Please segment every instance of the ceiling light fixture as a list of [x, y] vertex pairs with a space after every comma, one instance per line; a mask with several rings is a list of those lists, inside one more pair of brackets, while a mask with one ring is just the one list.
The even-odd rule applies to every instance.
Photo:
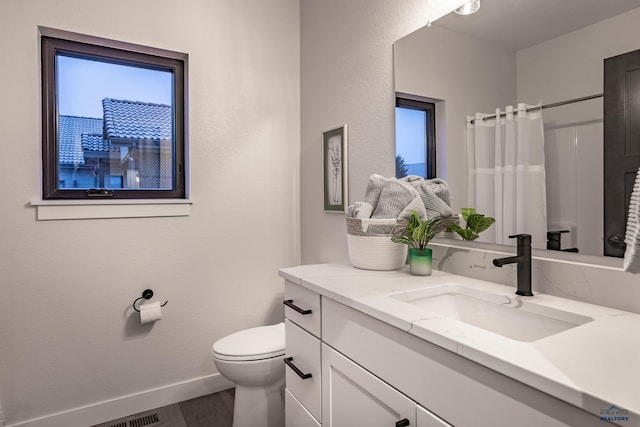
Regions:
[[480, 0], [471, 0], [459, 7], [459, 8], [455, 9], [455, 13], [456, 13], [460, 15], [469, 15], [474, 13], [478, 11], [480, 7]]

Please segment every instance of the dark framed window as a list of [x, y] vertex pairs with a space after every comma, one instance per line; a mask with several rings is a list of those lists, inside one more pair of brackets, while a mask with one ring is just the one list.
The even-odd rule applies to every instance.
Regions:
[[43, 35], [41, 39], [42, 95], [42, 139], [43, 199], [80, 199], [99, 198], [134, 199], [185, 198], [186, 152], [186, 128], [185, 83], [186, 55], [147, 48], [105, 46], [99, 42], [70, 40]]
[[396, 177], [400, 178], [409, 175], [416, 175], [431, 179], [436, 177], [436, 152], [435, 129], [435, 103], [411, 99], [396, 96]]

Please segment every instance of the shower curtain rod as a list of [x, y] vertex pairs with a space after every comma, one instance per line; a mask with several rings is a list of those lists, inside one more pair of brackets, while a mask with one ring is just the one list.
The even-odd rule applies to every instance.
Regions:
[[[574, 103], [585, 101], [598, 98], [603, 97], [603, 93], [598, 94], [577, 98], [565, 101], [558, 102], [550, 104], [525, 109], [525, 112], [539, 110], [561, 106]], [[492, 115], [484, 117], [484, 119], [491, 119], [496, 118], [496, 115]], [[507, 113], [500, 113], [499, 117], [505, 117]], [[472, 124], [476, 121], [473, 118], [470, 123]]]

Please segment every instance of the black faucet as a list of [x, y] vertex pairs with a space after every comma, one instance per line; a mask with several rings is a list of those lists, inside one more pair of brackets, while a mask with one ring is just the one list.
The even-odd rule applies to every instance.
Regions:
[[578, 248], [561, 249], [561, 234], [571, 232], [568, 230], [561, 230], [557, 231], [547, 231], [547, 250], [553, 250], [569, 252], [575, 252], [575, 253], [579, 252]]
[[531, 285], [531, 235], [527, 234], [510, 235], [509, 238], [517, 238], [517, 255], [510, 257], [493, 259], [493, 264], [497, 267], [501, 267], [506, 264], [517, 263], [517, 289], [516, 294], [523, 296], [533, 296]]

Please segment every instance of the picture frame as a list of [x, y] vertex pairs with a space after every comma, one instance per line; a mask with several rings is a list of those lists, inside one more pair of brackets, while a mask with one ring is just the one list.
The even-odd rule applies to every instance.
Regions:
[[347, 125], [345, 124], [338, 127], [323, 132], [323, 142], [322, 146], [323, 154], [323, 186], [324, 208], [324, 212], [346, 212], [348, 204], [348, 155], [347, 132]]

